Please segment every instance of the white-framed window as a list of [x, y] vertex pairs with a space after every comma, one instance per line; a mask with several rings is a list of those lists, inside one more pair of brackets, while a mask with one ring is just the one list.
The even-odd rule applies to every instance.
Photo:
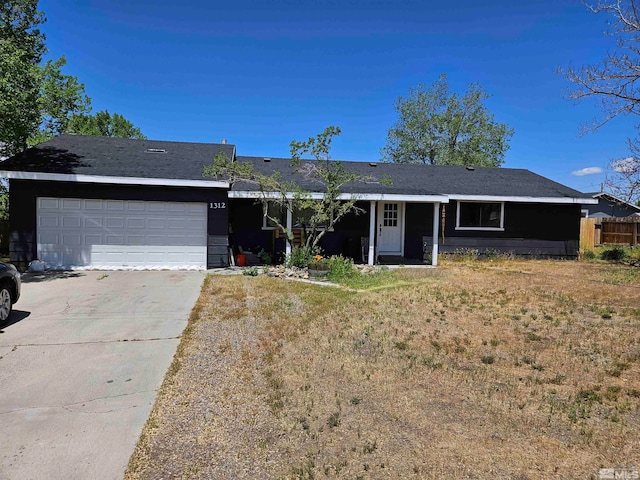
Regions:
[[504, 231], [504, 202], [465, 201], [457, 201], [456, 226], [456, 230]]
[[[295, 209], [292, 215], [293, 223], [293, 228], [301, 228], [304, 226], [307, 231], [310, 231], [310, 220], [314, 213], [313, 208], [308, 208], [304, 209]], [[328, 221], [326, 221], [316, 226], [316, 230], [323, 230], [327, 229], [328, 225]], [[328, 231], [332, 232], [333, 228], [328, 229]]]
[[398, 203], [384, 203], [383, 208], [383, 226], [388, 227], [398, 227], [398, 213], [399, 215], [398, 207]]
[[581, 218], [589, 218], [589, 210], [587, 209], [581, 209]]
[[[278, 218], [283, 226], [286, 221], [284, 214], [284, 209], [279, 205], [273, 202], [268, 202], [268, 216], [274, 218]], [[263, 215], [263, 221], [262, 230], [273, 230], [279, 227], [268, 217]]]

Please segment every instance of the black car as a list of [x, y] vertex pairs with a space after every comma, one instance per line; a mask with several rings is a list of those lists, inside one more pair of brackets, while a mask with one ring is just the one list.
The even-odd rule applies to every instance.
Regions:
[[14, 304], [19, 300], [21, 285], [20, 275], [14, 265], [6, 263], [0, 262], [0, 324], [4, 323], [9, 318]]

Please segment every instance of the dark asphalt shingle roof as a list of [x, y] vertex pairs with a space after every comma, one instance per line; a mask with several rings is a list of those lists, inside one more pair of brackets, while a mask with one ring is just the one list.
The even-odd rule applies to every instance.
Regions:
[[[235, 146], [230, 144], [195, 143], [125, 139], [76, 135], [62, 135], [0, 163], [0, 170], [120, 177], [137, 177], [163, 179], [208, 180], [202, 176], [204, 166], [212, 163], [216, 154], [223, 152], [232, 158], [235, 152]], [[347, 193], [417, 195], [466, 195], [571, 198], [590, 198], [589, 196], [524, 169], [475, 167], [471, 170], [464, 167], [454, 166], [436, 166], [376, 163], [343, 161], [344, 168], [379, 180], [388, 176], [393, 181], [391, 186], [372, 182], [347, 185], [344, 189]], [[295, 181], [310, 191], [319, 191], [319, 186], [304, 180], [301, 176], [294, 173], [288, 158], [273, 158], [267, 163], [263, 157], [238, 156], [236, 160], [252, 163], [257, 171], [268, 173], [280, 171], [284, 179]], [[232, 190], [255, 190], [251, 185], [232, 185]], [[164, 149], [167, 153], [147, 153], [147, 149]]]
[[[63, 135], [29, 149], [0, 163], [0, 170], [86, 175], [196, 180], [203, 180], [203, 165], [211, 164], [216, 154], [223, 151], [232, 158], [236, 146], [229, 144], [193, 143], [130, 139], [77, 135]], [[163, 149], [167, 153], [148, 153], [147, 149]]]
[[[361, 193], [379, 193], [413, 195], [469, 195], [574, 198], [589, 198], [585, 194], [524, 169], [477, 167], [469, 168], [458, 166], [441, 166], [383, 163], [353, 162], [342, 162], [345, 168], [363, 175], [373, 176], [379, 180], [389, 176], [393, 182], [391, 186], [373, 183], [361, 183], [349, 185], [346, 191]], [[256, 170], [267, 174], [277, 171], [281, 172], [283, 179], [296, 181], [311, 191], [318, 191], [318, 185], [301, 181], [301, 177], [294, 174], [290, 165], [290, 159], [280, 158], [272, 158], [266, 163], [262, 157], [237, 156], [237, 161], [251, 162]], [[232, 190], [252, 189], [243, 185], [235, 185]]]

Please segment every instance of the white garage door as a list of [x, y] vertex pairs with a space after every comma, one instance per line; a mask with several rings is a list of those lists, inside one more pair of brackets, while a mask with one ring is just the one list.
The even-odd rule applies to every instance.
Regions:
[[162, 202], [56, 198], [38, 197], [37, 202], [37, 245], [38, 257], [50, 267], [108, 269], [131, 268], [158, 269], [206, 269], [207, 210], [205, 203]]

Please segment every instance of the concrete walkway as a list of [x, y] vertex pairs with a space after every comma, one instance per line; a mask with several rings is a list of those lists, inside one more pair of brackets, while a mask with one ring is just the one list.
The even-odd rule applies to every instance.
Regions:
[[158, 389], [171, 362], [189, 314], [198, 297], [205, 273], [201, 272], [147, 271], [88, 272], [23, 275], [22, 297], [17, 304], [8, 324], [0, 328], [0, 480], [46, 479], [51, 480], [122, 479], [128, 461], [151, 409]]

